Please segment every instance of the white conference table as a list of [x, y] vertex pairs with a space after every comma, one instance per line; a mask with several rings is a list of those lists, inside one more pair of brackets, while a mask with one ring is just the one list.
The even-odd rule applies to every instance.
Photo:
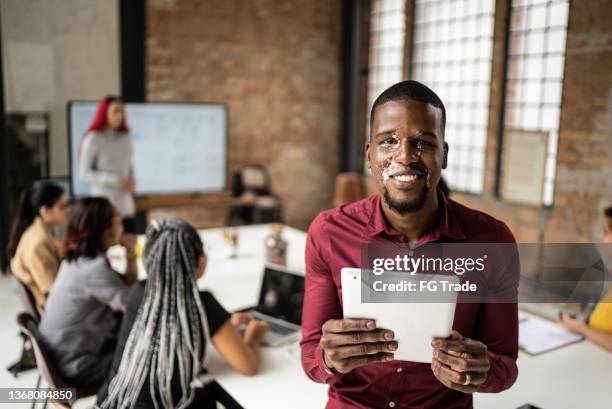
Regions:
[[[581, 342], [534, 357], [521, 352], [518, 359], [519, 375], [515, 384], [508, 390], [498, 394], [475, 393], [474, 408], [515, 409], [528, 402], [543, 409], [561, 409], [566, 408], [597, 409], [608, 407], [612, 402], [612, 354], [587, 342]], [[302, 408], [307, 409], [324, 408], [327, 401], [327, 385], [314, 383], [307, 378], [301, 367], [297, 343], [289, 346], [262, 349], [262, 367], [257, 375], [248, 377], [236, 374], [216, 353], [212, 353], [208, 368], [218, 382], [246, 409]], [[201, 289], [210, 290], [229, 311], [256, 304], [265, 261], [264, 239], [269, 231], [269, 225], [240, 226], [237, 257], [233, 259], [227, 258], [220, 228], [200, 231], [207, 251], [208, 263], [204, 277], [198, 283]], [[304, 253], [306, 233], [286, 226], [283, 235], [288, 242], [287, 268], [304, 272]], [[121, 263], [116, 260], [112, 264], [121, 270]]]

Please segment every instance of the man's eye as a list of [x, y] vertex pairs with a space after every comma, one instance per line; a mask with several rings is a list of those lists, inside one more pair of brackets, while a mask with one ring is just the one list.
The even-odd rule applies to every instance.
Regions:
[[386, 145], [394, 144], [397, 143], [397, 139], [395, 138], [388, 138], [381, 141], [381, 144]]
[[422, 139], [418, 139], [417, 141], [416, 139], [416, 146], [421, 149], [425, 148], [429, 148], [434, 146], [434, 145]]

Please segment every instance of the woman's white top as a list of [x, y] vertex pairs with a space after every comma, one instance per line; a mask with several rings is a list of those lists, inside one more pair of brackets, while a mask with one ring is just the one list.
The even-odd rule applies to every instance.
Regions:
[[79, 159], [79, 176], [89, 182], [91, 186], [90, 191], [91, 195], [107, 197], [124, 218], [135, 215], [135, 205], [132, 193], [122, 191], [120, 186], [122, 178], [133, 177], [132, 154], [132, 146], [128, 134], [107, 130], [100, 132], [91, 132], [86, 135], [81, 145]]

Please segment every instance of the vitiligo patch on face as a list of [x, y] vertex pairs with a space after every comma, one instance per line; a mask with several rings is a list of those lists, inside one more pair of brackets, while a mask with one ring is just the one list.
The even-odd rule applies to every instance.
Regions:
[[406, 167], [396, 162], [387, 162], [383, 167], [382, 175], [384, 184], [385, 183], [387, 183], [393, 173], [401, 171]]

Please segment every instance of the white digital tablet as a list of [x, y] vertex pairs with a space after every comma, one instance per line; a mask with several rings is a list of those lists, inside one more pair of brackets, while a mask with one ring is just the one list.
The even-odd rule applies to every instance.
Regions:
[[[432, 349], [431, 342], [434, 337], [446, 337], [450, 335], [453, 323], [456, 303], [456, 292], [450, 292], [445, 298], [445, 302], [362, 302], [362, 270], [355, 268], [342, 268], [341, 273], [343, 308], [344, 318], [353, 318], [372, 319], [376, 321], [377, 328], [391, 329], [395, 334], [395, 339], [398, 343], [398, 349], [394, 354], [394, 359], [415, 362], [432, 363]], [[394, 272], [390, 274], [402, 274], [402, 280], [415, 283], [417, 289], [420, 281], [437, 280], [441, 277], [428, 274], [411, 274]], [[444, 276], [445, 280], [454, 283], [459, 283], [458, 276]], [[410, 300], [410, 294], [403, 294], [404, 299]], [[375, 291], [366, 285], [364, 291]], [[363, 270], [367, 275], [369, 270]]]

